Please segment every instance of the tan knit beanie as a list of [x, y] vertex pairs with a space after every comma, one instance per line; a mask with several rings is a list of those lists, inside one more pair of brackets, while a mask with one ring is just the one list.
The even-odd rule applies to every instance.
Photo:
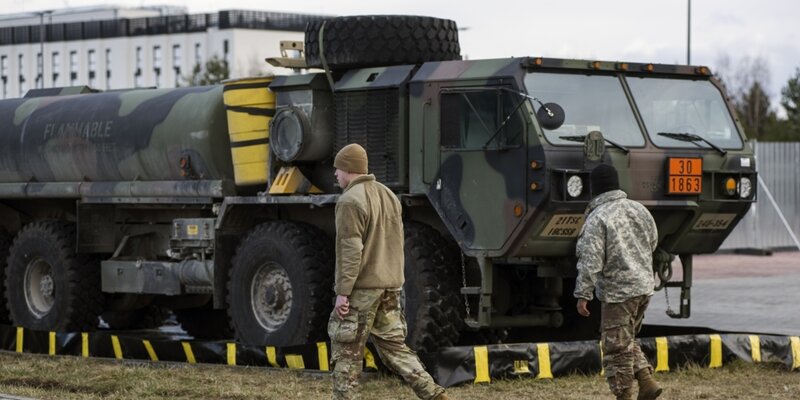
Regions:
[[356, 143], [352, 143], [342, 148], [337, 154], [334, 161], [334, 167], [340, 170], [353, 173], [366, 174], [368, 171], [368, 159], [365, 149], [360, 145]]

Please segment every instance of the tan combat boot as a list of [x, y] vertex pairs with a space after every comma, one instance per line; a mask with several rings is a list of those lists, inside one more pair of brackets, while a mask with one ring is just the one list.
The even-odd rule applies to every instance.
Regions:
[[433, 400], [451, 400], [447, 395], [445, 392], [443, 392], [436, 396]]
[[652, 372], [650, 368], [644, 368], [636, 372], [635, 376], [638, 382], [639, 388], [639, 392], [637, 400], [654, 400], [662, 393], [662, 389], [652, 376]]

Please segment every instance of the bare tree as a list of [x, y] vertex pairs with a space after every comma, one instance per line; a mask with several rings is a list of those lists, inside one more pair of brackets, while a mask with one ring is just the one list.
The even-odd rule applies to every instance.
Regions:
[[776, 118], [771, 106], [769, 93], [765, 89], [769, 87], [770, 77], [770, 72], [765, 60], [761, 57], [754, 57], [746, 56], [734, 62], [730, 58], [726, 53], [719, 57], [716, 69], [718, 78], [724, 83], [744, 126], [746, 130], [751, 137], [759, 138], [763, 136], [768, 124]]

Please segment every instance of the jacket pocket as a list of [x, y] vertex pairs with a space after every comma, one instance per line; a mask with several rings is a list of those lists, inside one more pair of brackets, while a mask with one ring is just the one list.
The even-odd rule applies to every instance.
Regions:
[[350, 343], [356, 341], [358, 330], [358, 315], [352, 307], [350, 311], [342, 320], [335, 314], [335, 310], [329, 321], [328, 328], [328, 334], [332, 341], [335, 341], [341, 343]]

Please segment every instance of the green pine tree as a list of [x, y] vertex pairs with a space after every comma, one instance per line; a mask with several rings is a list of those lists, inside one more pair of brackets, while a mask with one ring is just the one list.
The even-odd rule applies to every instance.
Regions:
[[800, 139], [800, 68], [797, 68], [793, 77], [788, 80], [786, 86], [782, 88], [781, 92], [782, 96], [781, 104], [786, 111], [787, 115], [788, 128], [790, 129], [792, 134], [796, 135], [796, 139]]
[[194, 65], [192, 72], [188, 77], [184, 78], [187, 86], [197, 86], [217, 84], [222, 82], [222, 81], [230, 78], [230, 71], [227, 62], [215, 55], [205, 62], [204, 68], [198, 63]]

